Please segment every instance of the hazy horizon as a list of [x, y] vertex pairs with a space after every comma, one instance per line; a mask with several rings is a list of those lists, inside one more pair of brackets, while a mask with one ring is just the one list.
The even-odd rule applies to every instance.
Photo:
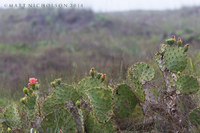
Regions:
[[159, 10], [178, 9], [183, 7], [196, 6], [200, 6], [200, 0], [189, 0], [191, 1], [185, 0], [175, 0], [177, 1], [169, 0], [161, 0], [163, 1], [155, 0], [131, 0], [100, 0], [102, 1], [96, 0], [53, 0], [55, 1], [49, 0], [43, 0], [42, 2], [39, 0], [13, 0], [5, 1], [7, 0], [3, 0], [1, 1], [0, 2], [0, 6], [1, 8], [5, 8], [5, 5], [12, 4], [67, 4], [71, 3], [82, 4], [84, 8], [91, 9], [94, 11], [99, 12], [109, 12], [120, 11], [139, 10]]

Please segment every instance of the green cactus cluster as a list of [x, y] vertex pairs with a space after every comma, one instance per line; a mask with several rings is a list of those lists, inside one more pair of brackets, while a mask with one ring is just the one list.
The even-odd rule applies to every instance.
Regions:
[[[132, 125], [144, 122], [145, 116], [149, 117], [143, 109], [147, 108], [146, 103], [149, 99], [151, 94], [155, 92], [160, 93], [160, 88], [157, 88], [150, 83], [155, 77], [155, 71], [153, 67], [143, 62], [139, 62], [129, 67], [127, 74], [128, 81], [124, 81], [122, 84], [109, 86], [106, 80], [106, 75], [98, 72], [97, 73], [93, 67], [89, 72], [89, 76], [82, 79], [78, 84], [70, 85], [63, 83], [61, 79], [55, 79], [51, 84], [52, 87], [50, 92], [45, 97], [40, 95], [38, 80], [32, 77], [29, 81], [28, 88], [24, 87], [23, 91], [25, 96], [20, 100], [21, 104], [13, 103], [6, 107], [3, 113], [0, 113], [0, 133], [5, 131], [10, 132], [20, 131], [22, 133], [33, 130], [52, 133], [61, 131], [69, 133], [73, 133], [77, 132], [84, 133], [102, 133], [100, 132], [108, 133], [112, 133], [124, 130], [119, 123], [125, 123], [130, 120]], [[187, 64], [187, 56], [185, 48], [180, 46], [183, 44], [179, 38], [179, 42], [175, 43], [175, 37], [167, 40], [167, 44], [162, 44], [161, 49], [155, 56], [155, 59], [161, 71], [168, 82], [170, 87], [177, 92], [181, 92], [177, 96], [181, 95], [196, 94], [199, 90], [199, 84], [196, 77], [183, 74]], [[192, 124], [199, 127], [199, 108], [196, 108], [190, 112], [188, 117]], [[143, 126], [139, 126], [138, 130], [142, 130]], [[158, 98], [161, 94], [156, 94]], [[28, 128], [28, 131], [23, 129]]]

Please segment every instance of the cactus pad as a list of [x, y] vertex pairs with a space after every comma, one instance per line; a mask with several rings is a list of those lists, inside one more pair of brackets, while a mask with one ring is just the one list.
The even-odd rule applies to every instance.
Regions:
[[103, 87], [104, 85], [102, 81], [101, 83], [101, 80], [97, 78], [88, 77], [83, 79], [78, 83], [78, 86], [77, 84], [76, 88], [80, 96], [82, 96], [84, 98], [88, 97], [85, 95], [85, 91], [91, 89], [89, 88], [99, 87]]
[[137, 98], [138, 98], [140, 102], [144, 102], [145, 100], [145, 94], [142, 84], [135, 78], [133, 78], [132, 82], [133, 80], [133, 84], [135, 89], [135, 94]]
[[187, 57], [183, 50], [179, 47], [175, 46], [167, 46], [166, 51], [164, 55], [164, 61], [167, 68], [168, 69], [172, 72], [176, 72], [180, 71], [181, 72], [186, 68], [187, 64]]
[[121, 118], [125, 118], [129, 116], [131, 113], [132, 115], [133, 110], [137, 103], [137, 99], [136, 97], [129, 86], [126, 84], [122, 84], [120, 85], [114, 90], [113, 95], [113, 111], [116, 117]]
[[65, 109], [58, 109], [60, 110], [55, 110], [55, 111], [51, 113], [46, 116], [45, 117], [42, 122], [42, 126], [45, 131], [48, 132], [57, 132], [61, 130], [66, 132], [69, 133], [73, 133], [77, 132], [75, 120], [71, 114], [70, 112], [69, 112]]
[[22, 127], [22, 123], [20, 115], [18, 111], [18, 105], [14, 103], [12, 103], [12, 104], [8, 106], [5, 110], [4, 114], [5, 122], [7, 126], [12, 128], [15, 129], [20, 129]]
[[161, 60], [162, 56], [161, 54], [157, 53], [154, 58], [158, 65], [161, 71], [164, 71], [165, 70], [165, 66], [163, 61]]
[[155, 72], [153, 68], [145, 63], [141, 62], [137, 63], [130, 67], [128, 71], [128, 76], [130, 80], [134, 80], [135, 78], [138, 79], [139, 82], [143, 84], [148, 81], [152, 80], [154, 78]]
[[39, 109], [38, 104], [38, 95], [35, 93], [33, 93], [29, 96], [27, 96], [23, 99], [25, 99], [24, 104], [26, 108], [25, 111], [26, 115], [27, 113], [27, 117], [30, 121], [34, 121], [37, 116], [37, 115], [39, 112], [38, 107]]
[[86, 92], [89, 100], [90, 100], [90, 105], [91, 103], [94, 112], [97, 118], [100, 122], [105, 122], [109, 120], [111, 116], [110, 117], [112, 106], [112, 102], [111, 91], [103, 88], [93, 88], [91, 89]]
[[161, 44], [160, 49], [161, 52], [165, 52], [167, 45], [168, 44]]
[[75, 103], [79, 98], [79, 96], [75, 89], [70, 85], [65, 84], [61, 84], [61, 85], [55, 87], [51, 93], [50, 96], [47, 97], [44, 102], [43, 107], [43, 112], [46, 116], [49, 113], [53, 112], [53, 111], [58, 109], [62, 107], [64, 107], [64, 105], [66, 102], [67, 101], [73, 101]]
[[191, 122], [193, 124], [197, 126], [200, 126], [200, 108], [197, 108], [193, 110], [189, 113], [189, 119]]
[[87, 133], [115, 133], [115, 132], [112, 121], [110, 119], [109, 121], [105, 123], [101, 123], [96, 120], [94, 115], [90, 113], [86, 118], [85, 123], [85, 129]]
[[35, 108], [37, 97], [37, 95], [33, 93], [32, 95], [27, 97], [26, 95], [25, 100], [25, 106], [29, 109], [31, 110]]
[[195, 94], [199, 89], [199, 84], [197, 78], [195, 78], [191, 76], [190, 76], [182, 75], [184, 76], [180, 76], [177, 80], [177, 84], [176, 82], [177, 88], [178, 89], [182, 92], [180, 93], [189, 94]]

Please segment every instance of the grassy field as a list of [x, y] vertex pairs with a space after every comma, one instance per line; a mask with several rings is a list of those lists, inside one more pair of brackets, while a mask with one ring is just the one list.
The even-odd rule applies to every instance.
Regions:
[[[102, 13], [95, 13], [89, 10], [59, 10], [53, 9], [40, 10], [38, 9], [0, 10], [0, 86], [1, 96], [0, 104], [6, 104], [10, 100], [14, 100], [22, 96], [22, 89], [27, 83], [28, 77], [37, 77], [41, 85], [41, 91], [47, 91], [49, 87], [49, 82], [60, 77], [68, 83], [76, 82], [86, 75], [91, 67], [94, 67], [100, 71], [107, 74], [107, 79], [110, 84], [114, 82], [123, 81], [126, 77], [127, 68], [135, 62], [143, 60], [150, 63], [154, 63], [151, 59], [161, 43], [167, 38], [172, 35], [181, 36], [185, 43], [190, 43], [190, 48], [189, 53], [191, 57], [190, 64], [190, 69], [185, 72], [191, 74], [195, 72], [198, 77], [200, 73], [199, 67], [200, 63], [200, 24], [200, 7], [194, 7], [192, 8], [183, 8], [179, 10], [157, 11], [134, 11], [124, 12]], [[109, 77], [113, 77], [111, 81]]]

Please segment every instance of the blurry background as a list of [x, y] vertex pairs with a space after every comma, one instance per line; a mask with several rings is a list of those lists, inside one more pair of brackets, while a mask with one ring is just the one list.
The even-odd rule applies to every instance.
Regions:
[[[190, 47], [189, 53], [191, 58], [189, 64], [187, 73], [195, 73], [200, 77], [200, 0], [175, 0], [177, 1], [169, 0], [138, 0], [101, 0], [101, 2], [96, 0], [78, 0], [73, 2], [76, 4], [83, 4], [84, 8], [71, 8], [63, 9], [53, 8], [49, 9], [45, 8], [41, 9], [12, 9], [3, 7], [6, 2], [2, 1], [0, 3], [0, 35], [0, 105], [8, 102], [3, 98], [15, 99], [22, 95], [22, 88], [27, 85], [29, 77], [34, 77], [38, 78], [41, 85], [41, 90], [44, 91], [49, 88], [49, 84], [53, 79], [61, 77], [65, 81], [71, 84], [80, 80], [83, 76], [87, 75], [90, 68], [94, 66], [97, 70], [108, 74], [108, 82], [115, 82], [124, 80], [126, 77], [126, 72], [128, 67], [138, 61], [145, 61], [153, 64], [152, 58], [156, 50], [158, 50], [160, 45], [164, 40], [172, 35], [180, 36], [184, 40], [184, 44], [189, 43]], [[25, 3], [32, 2], [40, 2], [36, 0], [26, 0]], [[20, 3], [12, 0], [8, 3]], [[62, 0], [61, 3], [67, 2]], [[47, 0], [43, 3], [48, 3]]]

